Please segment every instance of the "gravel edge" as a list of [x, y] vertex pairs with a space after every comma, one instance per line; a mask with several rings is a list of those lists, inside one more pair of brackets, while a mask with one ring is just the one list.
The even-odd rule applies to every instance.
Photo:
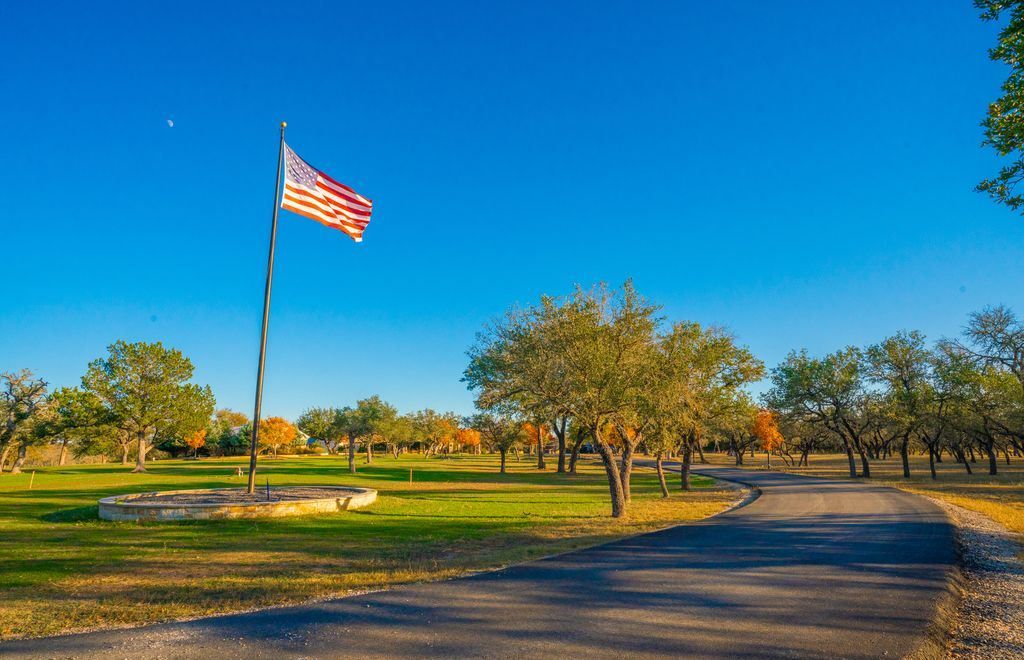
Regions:
[[952, 613], [945, 657], [959, 659], [1018, 659], [1024, 656], [1024, 562], [1021, 558], [1022, 547], [1015, 536], [1001, 525], [981, 514], [935, 498], [928, 498], [943, 509], [954, 524], [960, 562], [959, 600]]

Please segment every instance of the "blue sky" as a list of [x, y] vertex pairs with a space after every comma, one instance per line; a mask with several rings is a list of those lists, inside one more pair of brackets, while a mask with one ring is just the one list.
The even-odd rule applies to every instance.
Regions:
[[981, 143], [980, 120], [1006, 72], [985, 56], [998, 26], [979, 22], [969, 1], [941, 2], [383, 3], [66, 3], [6, 3], [0, 13], [3, 150], [0, 166], [4, 267], [0, 297], [0, 369], [31, 368], [57, 385], [75, 384], [88, 363], [116, 339], [162, 341], [187, 353], [222, 405], [251, 412], [279, 120], [288, 120], [288, 141], [306, 160], [376, 200], [374, 219], [362, 244], [296, 215], [281, 213], [264, 412], [292, 417], [308, 405], [343, 404], [376, 392], [405, 410], [427, 407], [469, 412], [473, 400], [459, 380], [475, 331], [511, 304], [570, 290], [573, 284], [634, 279], [641, 291], [663, 303], [668, 317], [727, 325], [771, 366], [796, 346], [819, 352], [873, 342], [900, 328], [917, 328], [934, 338], [959, 332], [969, 312], [997, 302], [1022, 308], [1024, 221], [971, 189], [999, 163]]

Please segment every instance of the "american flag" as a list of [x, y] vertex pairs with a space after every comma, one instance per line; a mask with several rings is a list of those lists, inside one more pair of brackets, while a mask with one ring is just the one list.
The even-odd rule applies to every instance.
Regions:
[[281, 207], [344, 232], [357, 242], [361, 242], [363, 232], [370, 221], [372, 210], [372, 201], [358, 194], [352, 189], [310, 166], [285, 144], [285, 188]]

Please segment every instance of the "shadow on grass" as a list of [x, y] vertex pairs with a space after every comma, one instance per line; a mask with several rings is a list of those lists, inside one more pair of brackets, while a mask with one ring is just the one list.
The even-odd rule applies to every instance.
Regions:
[[43, 515], [39, 517], [43, 521], [55, 523], [74, 523], [86, 521], [96, 521], [98, 518], [98, 505], [89, 505], [74, 508], [57, 510]]

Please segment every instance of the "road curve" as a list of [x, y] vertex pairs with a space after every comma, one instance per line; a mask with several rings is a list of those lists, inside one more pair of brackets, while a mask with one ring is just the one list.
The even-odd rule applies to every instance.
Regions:
[[489, 573], [314, 604], [130, 629], [0, 643], [0, 657], [249, 658], [316, 657], [362, 658], [457, 657], [607, 657], [696, 656], [706, 658], [801, 657], [901, 657], [920, 649], [946, 591], [946, 582], [955, 562], [952, 528], [941, 511], [924, 498], [869, 484], [715, 467], [699, 472], [756, 485], [763, 494], [751, 504], [707, 520]]

